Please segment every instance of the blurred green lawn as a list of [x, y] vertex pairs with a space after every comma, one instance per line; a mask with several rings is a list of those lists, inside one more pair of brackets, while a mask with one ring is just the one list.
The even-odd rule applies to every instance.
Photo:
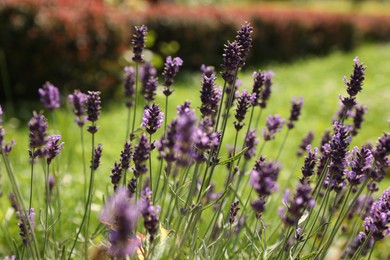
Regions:
[[[352, 146], [360, 146], [368, 141], [374, 144], [379, 136], [385, 131], [389, 132], [390, 106], [390, 44], [364, 45], [350, 53], [343, 53], [337, 52], [325, 57], [303, 59], [290, 64], [271, 64], [261, 68], [247, 68], [238, 75], [243, 84], [240, 89], [246, 88], [250, 91], [252, 87], [252, 73], [256, 70], [273, 70], [275, 74], [271, 98], [268, 106], [263, 113], [260, 121], [258, 135], [264, 126], [266, 114], [279, 114], [285, 118], [289, 117], [291, 101], [292, 97], [304, 97], [304, 104], [300, 120], [290, 134], [282, 153], [280, 159], [284, 167], [280, 176], [282, 180], [292, 173], [299, 177], [301, 161], [296, 162], [295, 152], [301, 140], [309, 130], [313, 130], [315, 134], [314, 146], [318, 146], [323, 131], [327, 129], [332, 130], [331, 119], [338, 107], [339, 100], [338, 95], [346, 95], [345, 86], [342, 80], [343, 76], [349, 77], [353, 68], [353, 60], [357, 55], [367, 67], [365, 84], [362, 91], [357, 98], [359, 104], [364, 104], [368, 109], [363, 126], [357, 137], [353, 139]], [[74, 232], [69, 229], [71, 223], [80, 224], [83, 208], [81, 203], [82, 191], [82, 174], [80, 137], [79, 130], [74, 122], [70, 106], [65, 107], [56, 112], [54, 124], [50, 114], [44, 113], [49, 120], [50, 133], [62, 134], [65, 147], [59, 159], [61, 166], [59, 173], [64, 207], [71, 209], [62, 213], [62, 218], [69, 222], [63, 226], [63, 232]], [[97, 185], [96, 194], [98, 198], [94, 201], [93, 208], [95, 221], [104, 198], [112, 189], [110, 182], [111, 167], [119, 157], [125, 138], [127, 112], [123, 102], [114, 101], [102, 104], [103, 110], [98, 124], [100, 128], [96, 136], [96, 143], [103, 143], [103, 152], [102, 163], [96, 174]], [[6, 131], [6, 140], [15, 139], [17, 144], [10, 156], [15, 174], [22, 186], [23, 195], [27, 198], [30, 169], [28, 162], [28, 134], [26, 126], [18, 126], [17, 119], [6, 119], [5, 125]], [[183, 73], [174, 86], [175, 91], [169, 99], [169, 110], [168, 121], [176, 115], [175, 107], [187, 100], [191, 101], [193, 108], [197, 108], [200, 103], [199, 97], [201, 74], [200, 73]], [[275, 141], [268, 143], [265, 147], [264, 154], [271, 159], [276, 157], [286, 130], [285, 128], [277, 137]], [[9, 193], [8, 177], [1, 163], [1, 170], [4, 195]], [[90, 135], [85, 132], [86, 148], [86, 161], [89, 162], [90, 154]], [[234, 133], [232, 126], [224, 146], [233, 143]], [[36, 177], [40, 184], [43, 179], [43, 173], [41, 168], [37, 167]], [[164, 108], [164, 99], [160, 88], [157, 102]], [[0, 198], [1, 205], [9, 205], [6, 195]], [[4, 217], [7, 206], [0, 209], [0, 221]], [[389, 186], [389, 180], [381, 185], [381, 191]], [[42, 191], [42, 183], [35, 188], [37, 192]], [[44, 197], [35, 195], [35, 200], [40, 200]], [[73, 199], [74, 195], [80, 198], [78, 203]], [[226, 150], [220, 155], [226, 159]], [[219, 76], [218, 83], [223, 84]], [[161, 135], [161, 129], [156, 135]], [[244, 130], [239, 134], [244, 135]], [[0, 247], [0, 252], [5, 249]]]

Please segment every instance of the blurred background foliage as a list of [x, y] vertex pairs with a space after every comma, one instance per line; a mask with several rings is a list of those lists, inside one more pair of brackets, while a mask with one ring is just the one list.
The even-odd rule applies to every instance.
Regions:
[[37, 91], [47, 80], [59, 87], [64, 95], [74, 89], [102, 91], [105, 98], [116, 98], [122, 79], [122, 68], [131, 63], [131, 54], [128, 50], [133, 26], [145, 23], [149, 27], [147, 60], [152, 62], [157, 68], [161, 68], [166, 55], [179, 55], [184, 61], [184, 67], [189, 70], [198, 70], [201, 64], [213, 65], [218, 69], [226, 40], [233, 38], [238, 27], [245, 21], [250, 21], [254, 27], [253, 48], [247, 62], [250, 69], [276, 62], [289, 62], [306, 57], [325, 55], [335, 51], [347, 52], [362, 44], [369, 42], [386, 42], [390, 40], [390, 2], [361, 0], [345, 1], [260, 1], [248, 0], [244, 1], [200, 0], [95, 0], [83, 1], [61, 0], [2, 0], [0, 4], [0, 103], [13, 103], [19, 113], [27, 103], [23, 100], [38, 100]]

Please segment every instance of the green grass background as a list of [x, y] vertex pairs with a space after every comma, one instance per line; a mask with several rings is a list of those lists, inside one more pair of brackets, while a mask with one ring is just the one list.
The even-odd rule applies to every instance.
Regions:
[[[303, 159], [296, 160], [295, 152], [301, 140], [309, 130], [313, 130], [315, 134], [314, 146], [318, 146], [323, 130], [332, 129], [331, 119], [338, 108], [339, 94], [346, 95], [345, 88], [342, 78], [351, 74], [353, 67], [353, 60], [357, 55], [367, 67], [365, 83], [357, 98], [359, 104], [364, 104], [368, 109], [362, 128], [350, 146], [360, 146], [368, 141], [374, 144], [384, 131], [389, 131], [390, 107], [390, 44], [364, 45], [349, 53], [336, 52], [326, 57], [304, 59], [288, 64], [269, 64], [263, 67], [246, 68], [239, 74], [239, 78], [243, 83], [240, 89], [246, 88], [250, 91], [252, 87], [252, 72], [260, 70], [273, 70], [275, 74], [271, 98], [257, 128], [260, 135], [265, 123], [265, 117], [269, 114], [279, 114], [285, 118], [289, 117], [292, 97], [304, 97], [304, 103], [302, 114], [299, 121], [291, 132], [280, 157], [283, 167], [280, 177], [281, 181], [286, 180], [291, 173], [295, 176], [291, 184], [295, 183], [300, 173], [300, 169]], [[83, 210], [82, 197], [83, 192], [80, 135], [79, 129], [74, 122], [70, 107], [66, 100], [66, 105], [55, 113], [54, 117], [45, 111], [45, 115], [49, 120], [49, 132], [62, 135], [65, 147], [58, 161], [61, 165], [58, 173], [63, 206], [62, 219], [62, 229], [63, 237], [73, 237], [75, 226], [80, 224]], [[96, 173], [96, 189], [92, 209], [93, 221], [97, 221], [105, 197], [111, 193], [110, 175], [114, 160], [118, 161], [125, 137], [127, 111], [122, 101], [114, 100], [102, 103], [103, 110], [98, 123], [100, 127], [96, 137], [96, 143], [103, 143], [103, 154], [101, 166]], [[28, 159], [28, 131], [26, 125], [15, 118], [5, 118], [6, 140], [16, 139], [16, 144], [10, 156], [14, 172], [19, 182], [27, 202], [30, 170]], [[175, 107], [187, 100], [191, 101], [193, 108], [197, 109], [200, 103], [199, 97], [201, 74], [200, 73], [182, 73], [174, 86], [175, 91], [169, 99], [168, 123], [175, 115]], [[0, 167], [2, 187], [4, 195], [0, 200], [0, 224], [5, 232], [11, 232], [18, 242], [15, 216], [9, 208], [10, 205], [6, 195], [10, 192], [9, 181], [2, 163]], [[37, 164], [34, 188], [34, 204], [43, 203], [44, 198], [43, 187], [43, 171], [41, 166]], [[263, 154], [270, 159], [275, 159], [282, 142], [286, 128], [274, 140], [266, 145]], [[233, 144], [235, 129], [230, 125], [223, 147]], [[9, 241], [4, 241], [4, 236], [0, 235], [0, 255], [9, 253]], [[87, 166], [90, 158], [90, 134], [84, 132]], [[164, 98], [159, 88], [157, 102], [164, 108]], [[217, 172], [213, 177], [222, 184], [225, 177]], [[381, 191], [390, 186], [387, 178], [381, 185]], [[275, 216], [275, 212], [269, 212], [264, 218]], [[239, 138], [239, 147], [241, 147], [243, 138]], [[224, 150], [221, 155], [225, 159], [227, 155]], [[218, 84], [222, 85], [222, 81], [218, 75]], [[155, 136], [162, 135], [160, 129]], [[140, 122], [141, 115], [139, 112], [137, 118]], [[43, 106], [37, 106], [36, 110], [40, 110]], [[153, 168], [157, 169], [157, 159]], [[239, 136], [245, 135], [243, 129]], [[154, 150], [153, 157], [158, 154]], [[143, 107], [141, 103], [138, 112]]]

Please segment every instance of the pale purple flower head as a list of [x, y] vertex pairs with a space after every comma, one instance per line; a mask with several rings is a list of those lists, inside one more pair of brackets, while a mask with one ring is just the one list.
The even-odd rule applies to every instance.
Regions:
[[120, 163], [115, 162], [113, 168], [111, 168], [111, 172], [110, 179], [111, 177], [111, 182], [113, 185], [114, 191], [116, 191], [119, 185], [122, 175], [122, 168]]
[[265, 108], [269, 99], [271, 95], [272, 78], [273, 78], [275, 74], [274, 73], [273, 71], [267, 71], [262, 73], [264, 73], [264, 88], [262, 88], [260, 96], [260, 104], [259, 102], [260, 107]]
[[[348, 245], [345, 251], [342, 256], [342, 259], [346, 259], [347, 257], [352, 258], [359, 249], [365, 242], [367, 238], [367, 235], [363, 232], [359, 232], [359, 233], [353, 240], [350, 245]], [[372, 247], [373, 245], [374, 240], [370, 237], [368, 241], [365, 245], [361, 252], [362, 257], [363, 256], [367, 255], [367, 254]]]
[[162, 113], [158, 105], [154, 104], [150, 105], [152, 106], [147, 106], [144, 111], [144, 114], [142, 120], [142, 125], [150, 135], [156, 132], [161, 127], [164, 117], [164, 113]]
[[269, 196], [273, 192], [277, 190], [277, 180], [280, 168], [280, 165], [276, 162], [265, 162], [265, 160], [262, 156], [259, 160], [257, 160], [251, 174], [250, 182], [253, 187], [260, 197], [265, 196]]
[[137, 238], [134, 232], [138, 222], [139, 213], [137, 209], [137, 205], [129, 198], [127, 189], [123, 187], [119, 187], [113, 197], [109, 198], [105, 204], [99, 220], [110, 228], [109, 241], [111, 244], [109, 250], [110, 255], [114, 257], [123, 258], [133, 255], [140, 246], [140, 242]]
[[88, 95], [87, 95], [83, 93], [78, 90], [75, 90], [72, 95], [71, 93], [68, 97], [69, 102], [73, 105], [73, 111], [76, 116], [75, 121], [79, 127], [83, 126], [86, 120], [86, 115], [85, 117], [86, 111], [86, 103], [88, 99]]
[[311, 150], [311, 145], [308, 145], [307, 148], [308, 155], [305, 158], [304, 164], [301, 169], [304, 177], [307, 178], [311, 177], [314, 173], [314, 170], [317, 163], [317, 158], [318, 148], [314, 148], [313, 153]]
[[347, 109], [349, 109], [356, 105], [356, 100], [355, 96], [362, 90], [363, 82], [365, 78], [365, 71], [366, 67], [361, 63], [358, 57], [357, 56], [354, 60], [354, 68], [353, 72], [350, 76], [349, 82], [345, 76], [343, 80], [347, 87], [347, 92], [349, 95], [349, 97], [343, 97], [341, 100], [344, 105]]
[[54, 134], [48, 137], [48, 141], [45, 146], [43, 151], [46, 158], [47, 164], [50, 164], [53, 159], [58, 155], [59, 155], [64, 146], [64, 144], [62, 141], [60, 144], [61, 136], [62, 135], [56, 135]]
[[210, 76], [215, 75], [215, 68], [211, 66], [207, 66], [204, 64], [202, 64], [200, 69], [203, 75], [207, 77], [212, 77]]
[[256, 217], [256, 218], [260, 218], [261, 217], [263, 212], [264, 212], [266, 207], [265, 206], [266, 202], [264, 197], [261, 197], [251, 202], [251, 206], [254, 211], [255, 211]]
[[102, 144], [98, 144], [98, 145], [94, 150], [93, 160], [91, 162], [91, 169], [95, 171], [96, 170], [97, 170], [100, 164], [100, 160], [102, 155]]
[[145, 39], [148, 29], [146, 25], [141, 25], [143, 26], [135, 26], [135, 32], [131, 41], [131, 46], [132, 44], [133, 50], [134, 55], [132, 59], [132, 60], [136, 62], [143, 62], [144, 60], [142, 54], [143, 51], [146, 45], [145, 44]]
[[210, 116], [216, 113], [218, 109], [218, 105], [220, 100], [221, 94], [215, 86], [215, 82], [216, 78], [214, 74], [209, 75], [209, 77], [205, 72], [202, 76], [202, 85], [200, 93], [200, 97], [202, 104], [200, 108], [200, 110], [203, 116]]
[[158, 79], [155, 77], [151, 77], [146, 83], [144, 88], [143, 91], [144, 96], [145, 100], [150, 101], [150, 102], [155, 100], [154, 96], [156, 95], [156, 91], [158, 86]]
[[49, 82], [46, 82], [43, 86], [43, 87], [39, 89], [40, 100], [46, 109], [50, 110], [54, 110], [60, 106], [59, 101], [60, 103], [60, 99], [59, 92], [58, 88], [53, 85]]
[[164, 88], [163, 92], [165, 96], [168, 96], [173, 93], [170, 89], [174, 81], [174, 79], [180, 68], [183, 64], [183, 60], [181, 58], [177, 57], [173, 58], [170, 56], [168, 56], [164, 64], [164, 70], [162, 74], [164, 77], [164, 84], [165, 88]]
[[366, 107], [363, 105], [359, 106], [355, 106], [355, 112], [353, 115], [353, 128], [351, 132], [352, 137], [353, 136], [357, 135], [358, 131], [361, 127], [361, 125], [364, 120], [364, 115], [367, 111], [367, 107]]
[[131, 142], [127, 141], [126, 141], [124, 145], [124, 147], [122, 151], [121, 150], [120, 160], [121, 168], [125, 170], [129, 169], [130, 165], [130, 162], [132, 154], [132, 147]]
[[258, 137], [257, 139], [256, 129], [253, 129], [249, 131], [247, 137], [246, 135], [245, 143], [245, 147], [247, 147], [248, 148], [246, 152], [244, 154], [245, 159], [249, 160], [250, 159], [254, 156], [256, 155], [256, 148], [259, 141]]
[[299, 157], [303, 155], [306, 151], [307, 146], [311, 144], [314, 138], [314, 133], [313, 131], [309, 131], [307, 135], [302, 139], [301, 143], [297, 152], [297, 156]]
[[158, 86], [157, 71], [150, 63], [147, 62], [141, 67], [140, 72], [140, 77], [142, 85], [142, 89], [141, 92], [146, 100], [149, 101], [154, 101], [154, 96], [156, 95], [156, 91]]
[[253, 27], [247, 22], [245, 22], [237, 33], [236, 37], [236, 41], [238, 42], [242, 49], [241, 53], [241, 57], [243, 64], [240, 66], [244, 66], [245, 64], [244, 62], [248, 55], [251, 47], [252, 47], [252, 39], [251, 35], [253, 31]]
[[346, 162], [349, 167], [350, 165], [350, 170], [346, 169], [344, 173], [345, 173], [347, 179], [352, 186], [356, 186], [362, 183], [366, 179], [369, 172], [371, 168], [374, 159], [370, 149], [363, 147], [360, 150], [358, 147], [354, 147], [353, 151], [349, 154], [347, 162]]
[[[98, 119], [101, 112], [101, 106], [100, 93], [99, 91], [93, 92], [95, 91], [88, 91], [87, 108], [87, 116], [88, 114], [87, 120], [92, 121], [90, 122], [95, 123]], [[94, 125], [88, 127], [88, 131], [93, 134], [97, 132], [98, 128]]]
[[252, 91], [252, 95], [255, 95], [253, 100], [252, 105], [255, 106], [259, 105], [260, 100], [261, 96], [262, 89], [264, 85], [265, 81], [265, 77], [264, 72], [258, 71], [260, 72], [253, 72], [252, 76], [254, 81]]
[[276, 116], [268, 115], [266, 122], [266, 128], [263, 129], [263, 136], [265, 141], [268, 141], [274, 139], [275, 134], [278, 132], [280, 132], [285, 122], [286, 121], [279, 116], [281, 115], [274, 115]]
[[242, 122], [245, 118], [248, 110], [253, 101], [254, 96], [248, 93], [248, 91], [244, 89], [240, 96], [237, 91], [236, 93], [237, 99], [237, 106], [236, 110], [235, 117], [237, 121], [233, 123], [237, 131], [239, 131], [244, 125]]

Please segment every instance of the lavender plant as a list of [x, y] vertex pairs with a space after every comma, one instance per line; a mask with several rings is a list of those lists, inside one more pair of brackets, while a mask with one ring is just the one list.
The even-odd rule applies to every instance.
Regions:
[[[347, 95], [341, 99], [343, 105], [333, 125], [333, 132], [325, 132], [318, 148], [313, 144], [314, 132], [310, 131], [303, 139], [296, 153], [284, 149], [304, 110], [303, 99], [293, 99], [289, 117], [286, 121], [279, 115], [268, 115], [262, 123], [261, 114], [265, 111], [270, 100], [273, 72], [259, 70], [254, 72], [251, 92], [241, 87], [238, 80], [252, 45], [251, 35], [254, 30], [248, 22], [239, 29], [235, 38], [224, 46], [220, 76], [212, 66], [202, 65], [199, 112], [188, 101], [182, 100], [176, 111], [169, 111], [168, 97], [175, 95], [173, 87], [183, 62], [179, 57], [167, 57], [163, 69], [159, 72], [141, 55], [145, 47], [146, 26], [136, 27], [131, 43], [133, 52], [133, 63], [125, 68], [125, 93], [128, 121], [112, 129], [113, 133], [122, 127], [127, 137], [121, 144], [120, 158], [111, 162], [111, 171], [101, 173], [102, 144], [95, 145], [100, 133], [97, 123], [102, 115], [100, 93], [91, 91], [85, 95], [76, 89], [69, 97], [81, 136], [82, 156], [73, 162], [84, 174], [82, 196], [78, 196], [72, 186], [58, 178], [59, 172], [68, 170], [64, 165], [52, 166], [61, 151], [78, 144], [62, 143], [63, 137], [56, 134], [48, 135], [52, 130], [43, 114], [34, 112], [29, 124], [30, 189], [25, 193], [26, 180], [14, 173], [11, 157], [14, 142], [6, 143], [3, 110], [0, 105], [0, 149], [2, 162], [9, 181], [12, 221], [8, 221], [4, 231], [5, 240], [16, 242], [4, 251], [11, 256], [4, 259], [173, 259], [177, 258], [236, 259], [326, 259], [330, 250], [338, 250], [342, 259], [358, 259], [375, 255], [374, 249], [389, 233], [389, 188], [381, 195], [376, 194], [390, 166], [390, 134], [385, 132], [376, 143], [350, 147], [352, 140], [364, 125], [363, 116], [368, 110], [358, 103], [357, 96], [363, 89], [366, 68], [356, 57], [350, 80], [344, 79]], [[61, 104], [57, 90], [48, 83], [38, 91], [45, 108], [52, 111]], [[60, 193], [53, 194], [53, 187], [62, 185], [63, 192], [74, 193], [76, 209], [72, 220], [63, 219], [61, 212], [69, 209], [62, 201]], [[298, 179], [292, 168], [290, 177], [283, 178], [282, 152], [303, 161]], [[90, 174], [86, 173], [84, 144], [90, 144]], [[60, 231], [65, 224], [73, 234], [69, 237], [63, 237]], [[44, 178], [38, 178], [40, 171], [35, 165], [39, 160], [42, 164]], [[266, 142], [276, 152], [268, 155], [264, 149]], [[105, 192], [96, 190], [97, 182], [106, 184]], [[283, 130], [285, 134], [279, 145], [275, 141]], [[156, 96], [165, 97], [165, 104], [158, 104]], [[91, 140], [83, 140], [85, 131], [91, 135]], [[144, 108], [140, 111], [140, 97], [144, 98]], [[223, 80], [223, 87], [217, 87], [218, 80]], [[174, 118], [168, 123], [168, 112]], [[157, 79], [161, 72], [162, 83]], [[263, 124], [262, 136], [258, 135]], [[55, 199], [58, 207], [52, 207]], [[115, 146], [111, 143], [103, 147]]]

